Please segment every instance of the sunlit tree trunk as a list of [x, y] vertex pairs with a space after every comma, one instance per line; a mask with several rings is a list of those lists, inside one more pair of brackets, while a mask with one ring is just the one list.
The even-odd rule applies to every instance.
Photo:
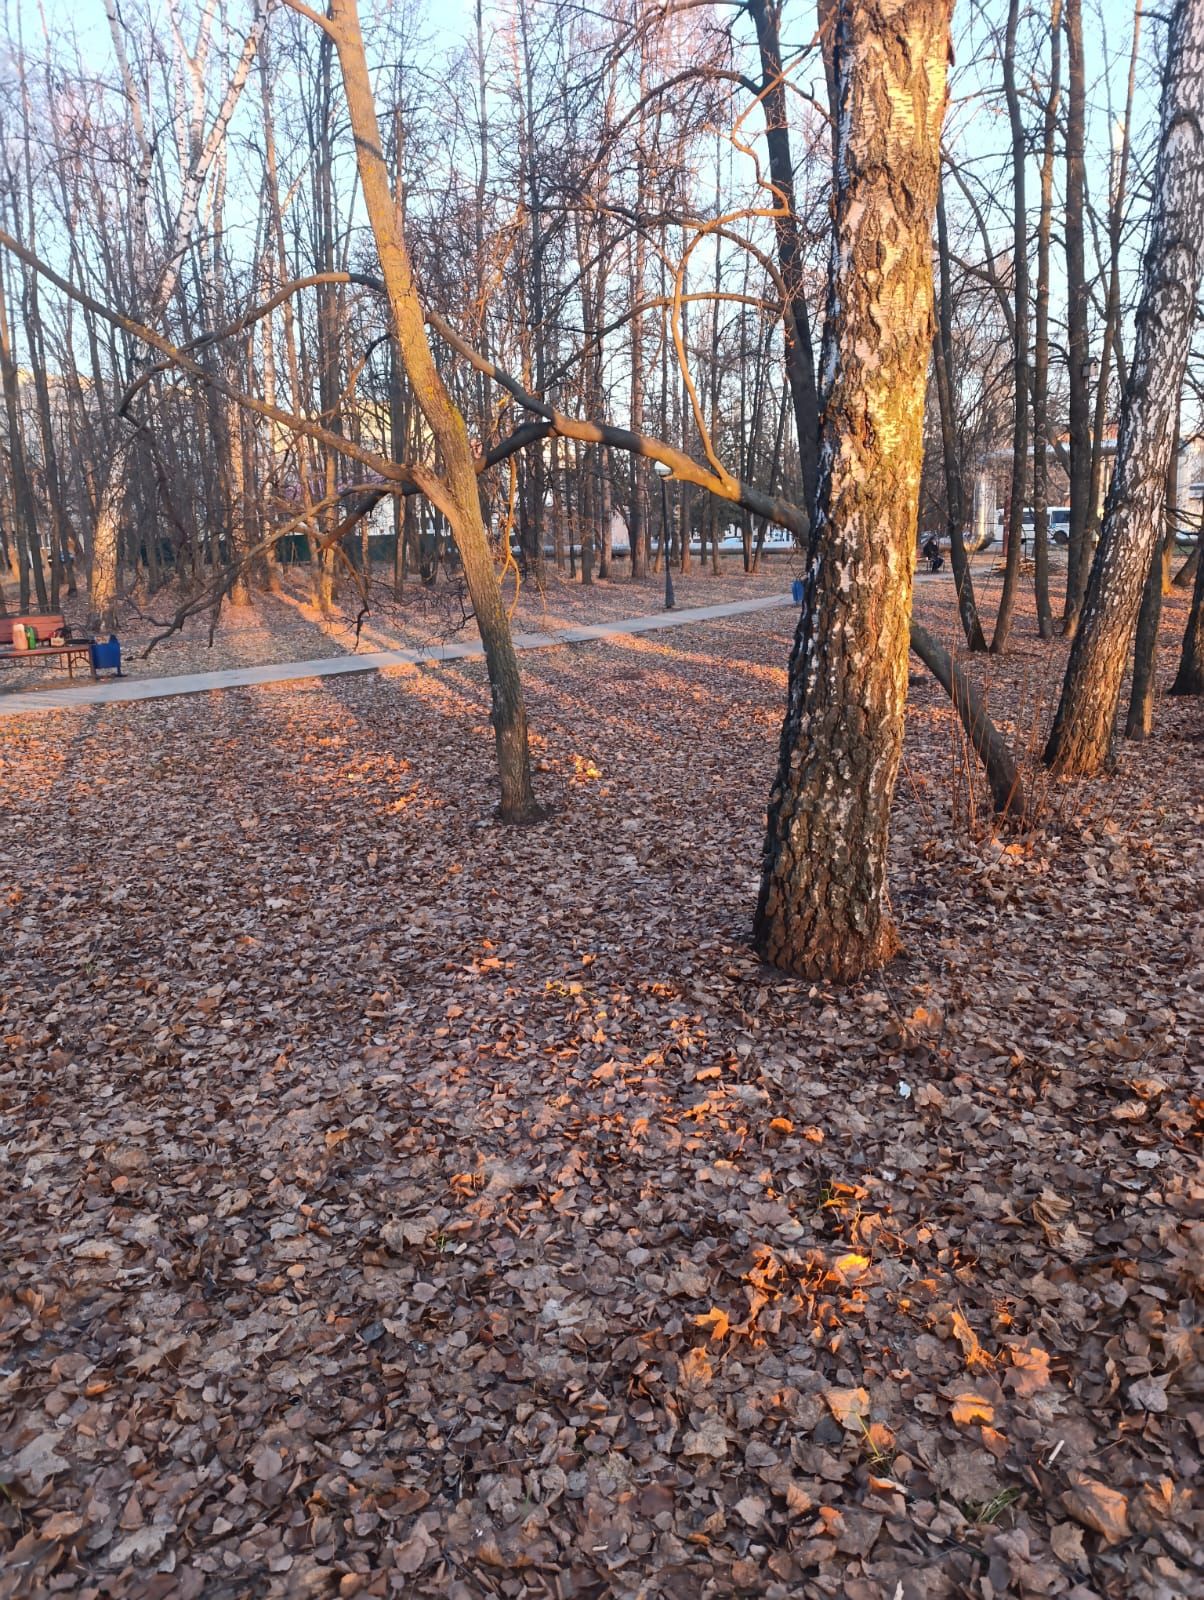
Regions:
[[1180, 393], [1204, 258], [1204, 129], [1200, 123], [1204, 94], [1204, 0], [1177, 0], [1171, 18], [1153, 201], [1132, 359], [1122, 414], [1115, 469], [1087, 595], [1045, 757], [1056, 772], [1092, 775], [1107, 761], [1123, 676], [1133, 642], [1143, 585], [1163, 530], [1162, 501], [1175, 438]]
[[373, 232], [392, 315], [398, 351], [417, 402], [430, 429], [441, 459], [441, 477], [431, 474], [422, 486], [447, 518], [462, 561], [489, 672], [503, 820], [524, 821], [537, 814], [531, 782], [526, 713], [515, 651], [481, 512], [474, 459], [467, 429], [435, 366], [404, 236], [400, 211], [384, 161], [356, 0], [332, 0], [328, 25], [338, 51], [365, 206]]
[[902, 744], [925, 388], [932, 333], [931, 240], [950, 42], [951, 0], [842, 0], [835, 15], [832, 60], [838, 93], [833, 240], [823, 361], [822, 429], [805, 598], [791, 656], [788, 702], [770, 805], [754, 940], [767, 961], [807, 976], [849, 979], [888, 960], [897, 946], [887, 891], [888, 822]]

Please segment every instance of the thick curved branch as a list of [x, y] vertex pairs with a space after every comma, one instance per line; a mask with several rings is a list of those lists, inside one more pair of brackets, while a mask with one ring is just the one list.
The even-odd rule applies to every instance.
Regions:
[[948, 651], [912, 618], [910, 625], [910, 647], [944, 687], [958, 712], [963, 727], [984, 767], [996, 812], [1018, 821], [1025, 817], [1027, 809], [1025, 790], [1010, 747], [989, 716], [976, 688], [962, 672]]

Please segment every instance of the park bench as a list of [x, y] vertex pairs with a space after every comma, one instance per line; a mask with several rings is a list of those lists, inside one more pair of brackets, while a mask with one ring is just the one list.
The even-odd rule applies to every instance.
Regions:
[[[72, 679], [76, 662], [85, 663], [93, 679], [97, 675], [93, 658], [93, 642], [90, 638], [73, 636], [67, 627], [64, 616], [57, 614], [37, 614], [0, 618], [0, 664], [31, 664], [38, 661], [64, 663]], [[37, 642], [33, 645], [18, 641], [26, 637], [19, 629], [32, 629]]]

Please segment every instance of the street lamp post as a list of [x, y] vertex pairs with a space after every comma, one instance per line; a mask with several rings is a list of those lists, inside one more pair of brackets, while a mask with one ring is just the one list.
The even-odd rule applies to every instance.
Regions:
[[664, 609], [669, 610], [675, 609], [675, 598], [671, 566], [671, 545], [668, 510], [667, 481], [671, 475], [672, 469], [666, 464], [660, 461], [654, 461], [653, 468], [660, 481], [662, 505], [662, 555], [665, 571], [665, 590]]

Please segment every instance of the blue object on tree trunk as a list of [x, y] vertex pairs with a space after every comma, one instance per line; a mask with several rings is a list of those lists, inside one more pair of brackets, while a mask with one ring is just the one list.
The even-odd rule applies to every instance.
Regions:
[[107, 642], [93, 641], [90, 648], [92, 666], [94, 670], [115, 670], [118, 677], [124, 676], [121, 669], [121, 651], [119, 642], [116, 636], [111, 634]]
[[792, 582], [792, 591], [791, 589], [793, 604], [802, 606], [804, 594], [804, 584], [803, 580], [795, 578]]

